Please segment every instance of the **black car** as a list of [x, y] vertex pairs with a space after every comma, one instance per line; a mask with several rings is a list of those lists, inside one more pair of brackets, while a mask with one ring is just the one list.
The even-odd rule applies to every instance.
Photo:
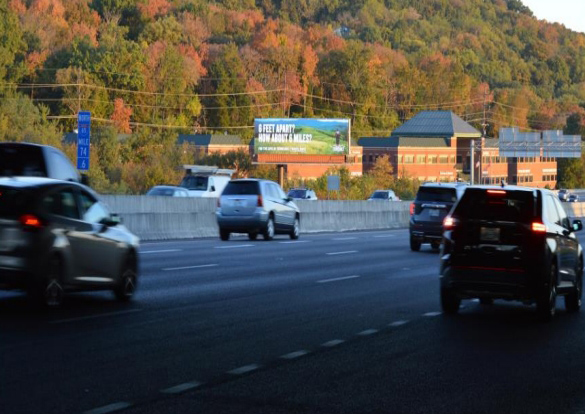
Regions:
[[42, 178], [19, 177], [15, 178], [0, 178], [0, 289], [18, 289], [26, 291], [36, 302], [51, 306], [60, 306], [66, 290], [112, 290], [119, 300], [127, 301], [132, 297], [137, 283], [138, 273], [138, 239], [123, 226], [116, 215], [112, 215], [92, 190], [78, 183]]
[[570, 221], [556, 195], [549, 190], [518, 187], [483, 187], [469, 187], [446, 219], [440, 270], [441, 302], [444, 313], [457, 313], [462, 299], [479, 298], [482, 303], [490, 303], [495, 299], [517, 300], [527, 303], [536, 303], [538, 313], [544, 319], [550, 319], [555, 314], [557, 294], [565, 296], [565, 304], [568, 311], [579, 311], [581, 304], [583, 264], [583, 252], [575, 233], [583, 228], [580, 220]]
[[420, 186], [414, 201], [410, 207], [410, 219], [409, 223], [410, 243], [410, 247], [412, 251], [419, 251], [422, 243], [430, 243], [432, 248], [436, 250], [439, 249], [441, 243], [443, 230], [443, 221], [455, 203], [461, 196], [467, 187], [467, 183], [426, 183]]

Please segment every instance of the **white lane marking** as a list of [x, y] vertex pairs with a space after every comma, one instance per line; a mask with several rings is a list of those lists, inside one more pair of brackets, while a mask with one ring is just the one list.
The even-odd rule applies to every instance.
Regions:
[[127, 402], [119, 402], [111, 404], [105, 406], [93, 409], [85, 412], [84, 414], [105, 414], [121, 410], [128, 408], [132, 406], [132, 404]]
[[342, 237], [338, 238], [334, 238], [331, 240], [339, 241], [350, 240], [354, 240], [358, 238], [356, 237]]
[[227, 372], [230, 374], [235, 375], [241, 375], [246, 373], [251, 372], [260, 368], [260, 366], [255, 364], [251, 364], [249, 365], [243, 366]]
[[389, 238], [397, 236], [393, 234], [389, 235], [380, 235], [372, 236], [375, 238]]
[[251, 244], [245, 244], [243, 245], [224, 246], [215, 246], [216, 249], [225, 249], [238, 248], [253, 247], [253, 245]]
[[300, 350], [298, 351], [292, 352], [288, 354], [283, 355], [279, 358], [286, 359], [293, 359], [301, 357], [308, 354], [310, 352], [306, 350]]
[[348, 276], [336, 278], [327, 279], [321, 280], [319, 280], [315, 283], [328, 283], [333, 282], [346, 280], [358, 278], [361, 276], [357, 275], [351, 275], [353, 276]]
[[367, 336], [372, 335], [378, 332], [378, 330], [376, 329], [369, 329], [362, 331], [357, 334], [357, 335], [362, 336]]
[[202, 384], [198, 382], [188, 382], [186, 383], [180, 384], [160, 391], [161, 393], [172, 394], [178, 394], [188, 390], [194, 389], [200, 386]]
[[142, 311], [142, 309], [132, 309], [130, 310], [113, 312], [95, 315], [90, 315], [81, 317], [65, 319], [51, 321], [48, 323], [54, 324], [58, 324], [72, 322], [87, 320], [91, 319], [95, 319], [103, 317], [115, 316], [127, 314], [134, 313]]
[[334, 340], [329, 341], [322, 344], [321, 346], [324, 347], [334, 347], [339, 345], [345, 342], [345, 340], [338, 339], [334, 339]]
[[149, 254], [162, 253], [175, 252], [182, 251], [182, 249], [168, 249], [164, 250], [159, 250], [145, 251], [141, 251], [140, 254]]
[[393, 322], [388, 325], [388, 326], [393, 327], [398, 327], [406, 324], [410, 321], [406, 320], [399, 320], [394, 322]]
[[303, 240], [299, 241], [284, 241], [278, 242], [281, 244], [291, 244], [306, 243], [311, 242], [308, 240]]
[[473, 299], [470, 301], [474, 303], [478, 303], [481, 301], [477, 298]]
[[435, 317], [441, 315], [441, 312], [428, 312], [424, 314], [423, 315], [423, 316], [428, 317]]
[[217, 264], [208, 264], [204, 265], [199, 265], [180, 267], [168, 268], [164, 268], [160, 270], [167, 271], [184, 270], [189, 269], [204, 268], [215, 267], [219, 265]]
[[404, 267], [405, 268], [401, 268], [403, 269], [401, 270], [408, 271], [412, 269], [408, 267]]
[[337, 252], [325, 253], [328, 255], [336, 255], [349, 254], [356, 253], [359, 251], [353, 250], [351, 251], [347, 251]]

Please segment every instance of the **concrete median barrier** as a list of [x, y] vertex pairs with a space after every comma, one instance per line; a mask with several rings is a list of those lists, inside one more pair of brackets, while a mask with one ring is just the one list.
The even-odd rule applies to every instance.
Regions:
[[[218, 236], [218, 229], [215, 216], [216, 199], [179, 198], [144, 196], [102, 196], [103, 201], [110, 207], [111, 211], [120, 215], [123, 219], [124, 225], [144, 240], [183, 239]], [[305, 233], [316, 232], [404, 228], [408, 226], [409, 214], [409, 202], [329, 201], [298, 201], [298, 205], [301, 211], [301, 231]]]

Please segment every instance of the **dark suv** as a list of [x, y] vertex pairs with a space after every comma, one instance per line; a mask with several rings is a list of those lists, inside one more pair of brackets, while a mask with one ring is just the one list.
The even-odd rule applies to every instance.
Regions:
[[444, 313], [457, 313], [462, 299], [479, 298], [482, 303], [490, 303], [495, 299], [519, 300], [528, 303], [536, 303], [538, 313], [544, 319], [550, 319], [555, 314], [557, 294], [565, 296], [565, 304], [568, 311], [579, 311], [581, 304], [583, 261], [583, 252], [575, 233], [583, 228], [580, 220], [570, 221], [556, 195], [548, 190], [508, 186], [504, 187], [468, 187], [463, 196], [446, 219], [440, 270], [441, 278], [441, 302]]
[[461, 196], [468, 185], [465, 183], [426, 183], [420, 186], [415, 199], [410, 208], [411, 215], [409, 224], [410, 242], [410, 247], [412, 251], [419, 251], [422, 243], [430, 243], [432, 248], [436, 250], [440, 247], [443, 230], [443, 221], [455, 203]]

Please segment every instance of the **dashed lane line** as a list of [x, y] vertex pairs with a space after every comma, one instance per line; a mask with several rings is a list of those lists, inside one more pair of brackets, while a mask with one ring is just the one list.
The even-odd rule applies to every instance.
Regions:
[[255, 245], [249, 244], [243, 244], [245, 245], [221, 246], [215, 246], [215, 249], [224, 249], [241, 248], [252, 247]]
[[438, 316], [442, 314], [441, 312], [428, 312], [424, 314], [421, 316], [430, 317], [434, 317]]
[[346, 340], [339, 339], [335, 339], [330, 341], [329, 341], [322, 344], [321, 346], [324, 347], [329, 348], [337, 346], [344, 343], [345, 341]]
[[180, 267], [166, 268], [161, 269], [161, 270], [166, 271], [170, 271], [185, 270], [189, 269], [206, 268], [215, 267], [220, 266], [217, 264], [207, 264], [203, 265], [197, 265]]
[[161, 389], [161, 393], [170, 394], [177, 394], [190, 390], [197, 388], [201, 386], [201, 383], [197, 382], [188, 382], [181, 384], [162, 390]]
[[327, 253], [325, 254], [330, 256], [337, 255], [351, 254], [359, 252], [356, 250], [351, 250], [351, 251], [333, 252]]
[[323, 284], [323, 283], [327, 283], [341, 281], [359, 278], [361, 277], [358, 275], [352, 275], [350, 276], [341, 277], [335, 278], [325, 279], [316, 281], [316, 283]]
[[290, 360], [298, 358], [306, 355], [309, 354], [309, 351], [305, 350], [301, 350], [293, 352], [281, 356], [280, 358]]
[[410, 321], [406, 320], [398, 320], [393, 322], [388, 325], [390, 327], [398, 327], [406, 324]]
[[312, 241], [307, 240], [301, 240], [299, 241], [282, 241], [278, 243], [283, 244], [291, 244], [308, 243]]
[[362, 331], [357, 334], [359, 336], [367, 336], [375, 334], [379, 332], [377, 329], [369, 329]]
[[393, 234], [388, 234], [390, 235], [378, 235], [372, 236], [375, 238], [392, 238], [397, 236]]
[[341, 237], [339, 238], [332, 238], [332, 240], [337, 241], [354, 240], [358, 238], [356, 237]]
[[145, 251], [141, 251], [140, 254], [150, 254], [165, 253], [182, 251], [182, 249], [166, 249], [164, 250], [157, 250]]
[[127, 402], [116, 402], [118, 403], [114, 403], [104, 406], [87, 411], [83, 414], [106, 414], [122, 410], [128, 408], [132, 406], [132, 404]]
[[260, 368], [260, 366], [255, 364], [251, 364], [249, 365], [243, 366], [227, 372], [230, 374], [235, 375], [242, 375], [256, 370]]

